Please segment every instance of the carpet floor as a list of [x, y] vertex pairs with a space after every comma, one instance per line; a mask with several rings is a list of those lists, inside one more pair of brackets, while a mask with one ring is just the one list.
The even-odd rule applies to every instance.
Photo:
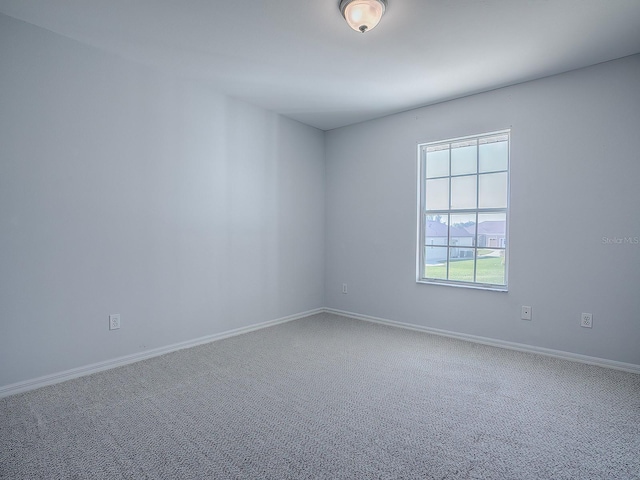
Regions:
[[332, 315], [320, 314], [9, 397], [0, 400], [0, 479], [524, 479], [640, 479], [640, 375], [476, 344]]

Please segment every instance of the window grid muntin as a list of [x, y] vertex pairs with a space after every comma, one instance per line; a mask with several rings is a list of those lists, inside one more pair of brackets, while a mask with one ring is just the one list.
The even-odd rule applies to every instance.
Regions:
[[[442, 284], [457, 286], [467, 286], [475, 288], [506, 291], [508, 287], [508, 247], [510, 180], [509, 172], [510, 158], [510, 129], [478, 135], [446, 140], [418, 145], [419, 153], [419, 206], [420, 217], [418, 229], [418, 245], [419, 249], [418, 282]], [[427, 245], [426, 224], [428, 215], [447, 215], [447, 237], [446, 244], [440, 247], [446, 247], [446, 280], [427, 277], [427, 265], [425, 259]], [[480, 176], [496, 173], [506, 173], [506, 208], [480, 208]], [[493, 283], [478, 283], [478, 250], [485, 248], [500, 251], [504, 260], [503, 278], [505, 284]], [[504, 214], [505, 228], [503, 246], [487, 247], [478, 245], [478, 228], [480, 214]], [[476, 176], [476, 208], [470, 209], [452, 209], [451, 203], [452, 197], [451, 179], [455, 177], [468, 176]], [[450, 253], [452, 247], [456, 248], [473, 250], [473, 282], [450, 280]], [[466, 214], [475, 214], [475, 229], [472, 246], [462, 246], [452, 245], [451, 228], [451, 215]], [[449, 210], [438, 209], [430, 210], [425, 209], [426, 180], [449, 178]], [[452, 145], [461, 146], [463, 141], [467, 141], [467, 145], [476, 145], [476, 173], [467, 173], [456, 175], [452, 174]], [[480, 166], [480, 145], [507, 141], [506, 150], [506, 168], [481, 171]], [[449, 176], [426, 177], [427, 153], [448, 149], [449, 169]]]

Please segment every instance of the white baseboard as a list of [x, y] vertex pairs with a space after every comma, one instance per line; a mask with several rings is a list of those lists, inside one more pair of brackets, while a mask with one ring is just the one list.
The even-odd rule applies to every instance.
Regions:
[[0, 387], [0, 398], [28, 391], [106, 370], [122, 366], [180, 350], [250, 332], [324, 312], [323, 307], [308, 311], [248, 326], [198, 338], [137, 353], [60, 372]]
[[459, 333], [395, 321], [341, 310], [325, 308], [324, 312], [343, 316], [360, 320], [418, 331], [481, 344], [518, 351], [537, 354], [613, 369], [620, 370], [636, 374], [640, 374], [640, 365], [615, 361], [596, 357], [528, 345], [478, 336]]
[[0, 398], [28, 391], [129, 364], [176, 351], [219, 340], [299, 319], [320, 313], [329, 313], [360, 320], [443, 336], [501, 348], [537, 354], [613, 369], [640, 374], [640, 365], [632, 364], [540, 347], [454, 332], [380, 318], [351, 312], [328, 308], [316, 309], [264, 322], [154, 349], [76, 368], [0, 387]]

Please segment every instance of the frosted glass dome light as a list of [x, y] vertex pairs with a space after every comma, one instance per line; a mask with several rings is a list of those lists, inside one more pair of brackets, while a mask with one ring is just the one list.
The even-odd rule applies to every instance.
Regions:
[[340, 10], [348, 25], [354, 30], [364, 33], [374, 28], [379, 23], [381, 18], [385, 12], [386, 6], [386, 0], [342, 0], [340, 4]]

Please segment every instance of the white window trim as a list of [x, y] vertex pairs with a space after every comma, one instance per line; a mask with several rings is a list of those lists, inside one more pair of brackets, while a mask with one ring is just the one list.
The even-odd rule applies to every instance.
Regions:
[[[416, 257], [416, 282], [421, 284], [434, 285], [442, 285], [452, 287], [467, 288], [503, 292], [508, 292], [508, 282], [510, 239], [509, 229], [510, 219], [510, 189], [511, 167], [511, 128], [495, 131], [422, 143], [417, 144], [417, 202]], [[505, 253], [505, 284], [501, 285], [438, 279], [428, 279], [423, 277], [424, 267], [424, 244], [425, 220], [424, 195], [425, 191], [424, 184], [426, 180], [426, 164], [423, 160], [422, 154], [424, 146], [453, 142], [459, 142], [469, 139], [474, 139], [501, 134], [509, 134], [507, 166], [507, 201], [505, 221], [505, 236], [506, 240]], [[475, 211], [485, 210], [476, 207]], [[476, 229], [476, 241], [479, 236]], [[475, 249], [479, 248], [476, 244]]]

